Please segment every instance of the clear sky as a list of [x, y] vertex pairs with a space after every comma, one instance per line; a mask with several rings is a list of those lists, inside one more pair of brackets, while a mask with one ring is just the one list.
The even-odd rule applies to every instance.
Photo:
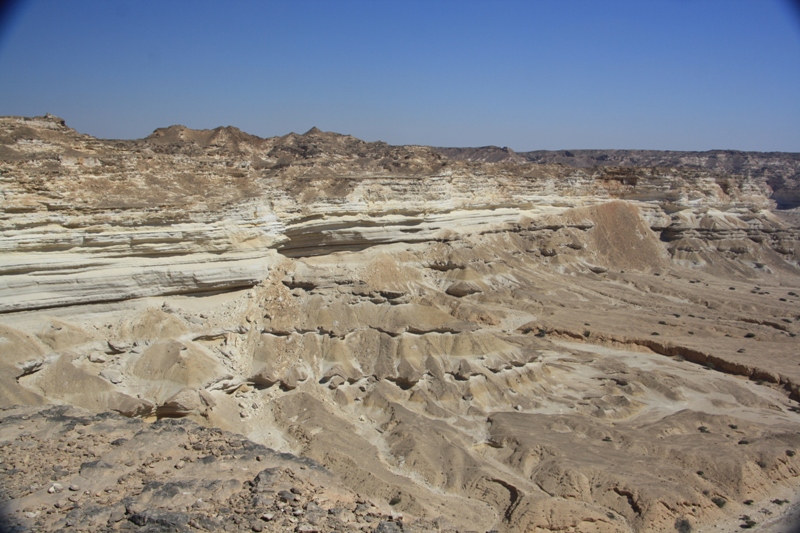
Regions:
[[0, 115], [58, 115], [79, 131], [106, 138], [136, 138], [173, 123], [204, 129], [229, 124], [263, 137], [318, 128], [391, 143], [448, 146], [506, 145], [516, 150], [606, 148], [693, 150], [726, 149], [800, 152], [800, 14], [788, 0], [339, 0], [225, 1], [179, 0], [37, 0], [20, 3], [5, 20], [0, 35]]

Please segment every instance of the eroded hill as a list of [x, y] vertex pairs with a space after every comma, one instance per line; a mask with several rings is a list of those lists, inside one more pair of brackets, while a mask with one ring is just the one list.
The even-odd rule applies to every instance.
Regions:
[[[793, 154], [744, 154], [749, 164], [773, 170], [735, 173], [726, 167], [687, 163], [661, 154], [657, 164], [599, 165], [542, 164], [528, 154], [508, 156], [369, 142], [317, 130], [264, 140], [230, 127], [199, 131], [173, 125], [137, 141], [105, 141], [82, 135], [50, 117], [0, 119], [0, 281], [0, 404], [30, 406], [5, 412], [1, 429], [8, 522], [39, 530], [89, 520], [86, 509], [96, 507], [92, 528], [155, 527], [160, 517], [182, 530], [333, 530], [672, 531], [711, 526], [767, 528], [794, 501], [800, 485], [800, 359], [796, 353], [800, 298], [798, 216], [787, 208], [797, 193]], [[131, 418], [140, 432], [180, 432], [190, 449], [195, 435], [210, 428], [227, 431], [217, 450], [151, 450], [124, 445], [141, 463], [119, 465], [102, 433], [124, 427], [123, 418], [92, 419], [91, 414], [110, 411]], [[222, 454], [230, 468], [245, 468], [226, 489], [213, 494], [188, 478], [186, 491], [153, 493], [161, 485], [181, 482], [185, 464]], [[102, 477], [85, 476], [79, 462], [66, 459], [73, 437], [62, 425], [86, 419], [84, 438], [98, 441], [82, 455], [112, 465]], [[281, 475], [259, 500], [253, 453], [272, 460], [271, 449], [282, 453]], [[48, 438], [63, 439], [46, 450], [62, 467], [43, 470], [35, 458]], [[299, 490], [330, 491], [322, 498], [280, 499], [294, 479]], [[93, 484], [74, 501], [49, 488]], [[14, 473], [36, 468], [37, 482], [21, 488]], [[60, 422], [50, 403], [84, 409]], [[310, 479], [302, 467], [314, 464], [327, 477]], [[249, 455], [230, 450], [245, 441]], [[187, 418], [200, 426], [168, 423]], [[141, 514], [148, 501], [156, 514]]]

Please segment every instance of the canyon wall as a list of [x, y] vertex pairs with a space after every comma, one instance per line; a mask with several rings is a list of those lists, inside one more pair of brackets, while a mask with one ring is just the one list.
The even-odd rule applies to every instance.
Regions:
[[136, 141], [101, 140], [74, 131], [56, 117], [0, 117], [0, 465], [0, 517], [8, 527], [44, 531], [84, 524], [103, 530], [168, 527], [178, 531], [492, 531], [640, 532], [783, 527], [800, 495], [800, 365], [796, 348], [800, 325], [800, 260], [796, 154], [678, 153], [594, 151], [514, 153], [506, 148], [448, 149], [375, 143], [317, 130], [264, 140], [229, 127], [198, 131], [175, 125]]
[[264, 140], [230, 127], [200, 132], [173, 125], [139, 141], [103, 141], [72, 131], [57, 117], [4, 118], [0, 124], [0, 168], [3, 200], [0, 206], [0, 312], [159, 295], [216, 291], [256, 285], [280, 255], [296, 257], [360, 250], [377, 244], [449, 241], [461, 236], [520, 231], [546, 239], [551, 232], [569, 227], [589, 229], [591, 221], [565, 223], [562, 216], [574, 209], [621, 200], [635, 206], [675, 259], [689, 266], [707, 265], [717, 255], [756, 268], [791, 268], [797, 266], [797, 230], [795, 222], [772, 211], [778, 199], [793, 197], [799, 165], [789, 166], [784, 155], [761, 154], [761, 166], [790, 174], [775, 190], [776, 177], [764, 172], [752, 173], [754, 156], [747, 154], [746, 176], [702, 162], [717, 155], [639, 158], [653, 164], [676, 163], [680, 165], [631, 167], [630, 156], [618, 162], [625, 165], [584, 167], [511, 160], [490, 163], [448, 158], [428, 147], [395, 147], [316, 130]]

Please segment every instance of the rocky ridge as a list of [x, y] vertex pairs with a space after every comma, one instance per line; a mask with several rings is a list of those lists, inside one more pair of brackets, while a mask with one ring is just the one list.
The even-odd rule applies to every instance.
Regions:
[[[566, 165], [498, 149], [447, 150], [416, 146], [397, 147], [315, 130], [264, 140], [231, 127], [199, 131], [175, 125], [136, 141], [107, 141], [76, 133], [56, 117], [0, 118], [0, 343], [0, 404], [39, 406], [6, 411], [2, 424], [8, 514], [24, 528], [63, 528], [69, 518], [47, 487], [17, 487], [13, 473], [46, 432], [68, 440], [66, 428], [80, 417], [116, 480], [130, 473], [107, 454], [100, 435], [132, 427], [154, 441], [216, 429], [254, 453], [218, 450], [241, 470], [203, 517], [187, 498], [153, 500], [154, 522], [126, 504], [160, 488], [143, 478], [115, 494], [98, 485], [87, 490], [111, 502], [104, 512], [77, 510], [72, 522], [117, 530], [132, 527], [297, 529], [303, 524], [285, 518], [276, 484], [271, 500], [253, 504], [257, 454], [341, 499], [323, 508], [320, 530], [361, 530], [671, 531], [748, 518], [763, 529], [796, 496], [799, 478], [800, 364], [795, 351], [800, 299], [797, 213], [788, 207], [797, 190], [794, 154], [728, 154], [738, 172], [701, 156], [622, 152], [595, 165]], [[67, 488], [77, 472], [68, 459], [50, 481]], [[165, 463], [160, 484], [194, 470]], [[309, 459], [326, 471], [315, 481], [300, 472]], [[115, 415], [64, 414], [49, 403]], [[38, 429], [23, 438], [16, 428], [23, 415]], [[165, 444], [158, 456], [180, 457]], [[349, 521], [330, 521], [340, 507]], [[283, 521], [262, 521], [264, 511]]]
[[759, 264], [761, 254], [752, 247], [753, 238], [767, 239], [770, 248], [795, 265], [797, 231], [769, 211], [776, 193], [785, 198], [795, 193], [773, 189], [767, 176], [741, 176], [694, 168], [567, 167], [500, 162], [492, 164], [447, 160], [433, 148], [392, 146], [316, 131], [263, 140], [230, 127], [198, 132], [179, 126], [158, 130], [145, 140], [106, 142], [76, 133], [53, 116], [36, 119], [5, 118], [2, 129], [3, 185], [1, 311], [164, 294], [198, 292], [252, 286], [267, 275], [271, 249], [292, 256], [305, 256], [396, 242], [427, 242], [455, 238], [462, 233], [485, 233], [515, 227], [548, 231], [559, 224], [551, 219], [569, 209], [620, 199], [636, 204], [651, 229], [670, 242], [670, 251], [684, 261], [705, 262], [706, 249], [740, 255]]
[[648, 150], [576, 150], [515, 152], [511, 149], [490, 146], [479, 148], [438, 148], [439, 152], [450, 158], [458, 160], [497, 162], [503, 161], [528, 162], [539, 164], [561, 164], [577, 168], [610, 167], [686, 168], [710, 171], [724, 175], [737, 175], [765, 181], [771, 189], [770, 197], [780, 209], [792, 209], [800, 206], [800, 198], [797, 193], [800, 176], [800, 154], [775, 152], [768, 153], [727, 150], [714, 150], [703, 152], [660, 151]]

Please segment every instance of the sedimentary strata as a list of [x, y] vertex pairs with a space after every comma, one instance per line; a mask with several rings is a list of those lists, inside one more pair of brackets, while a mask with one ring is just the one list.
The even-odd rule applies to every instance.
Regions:
[[[316, 130], [264, 140], [230, 127], [199, 131], [173, 125], [138, 141], [107, 141], [76, 133], [56, 117], [0, 118], [0, 404], [6, 406], [0, 425], [7, 523], [43, 530], [85, 524], [101, 529], [148, 528], [327, 531], [342, 530], [669, 531], [720, 524], [765, 527], [795, 500], [800, 484], [800, 360], [796, 354], [800, 298], [796, 156], [789, 154], [607, 152], [574, 152], [575, 165], [548, 154], [385, 145]], [[103, 474], [83, 473], [72, 457], [80, 440], [82, 461], [110, 464]], [[224, 486], [209, 505], [199, 472]], [[293, 485], [302, 491], [297, 505], [279, 496]], [[36, 484], [19, 485], [22, 468], [36, 473]], [[266, 466], [282, 473], [259, 489]], [[185, 482], [190, 496], [163, 491]], [[206, 459], [235, 473], [196, 466]], [[128, 440], [117, 446], [104, 436], [116, 432]], [[61, 502], [74, 481], [77, 501]], [[146, 453], [137, 442], [162, 442]], [[44, 465], [33, 458], [51, 453], [55, 459]], [[135, 457], [133, 465], [120, 464], [120, 454]], [[208, 439], [218, 447], [194, 449]], [[148, 515], [135, 502], [151, 502]]]

